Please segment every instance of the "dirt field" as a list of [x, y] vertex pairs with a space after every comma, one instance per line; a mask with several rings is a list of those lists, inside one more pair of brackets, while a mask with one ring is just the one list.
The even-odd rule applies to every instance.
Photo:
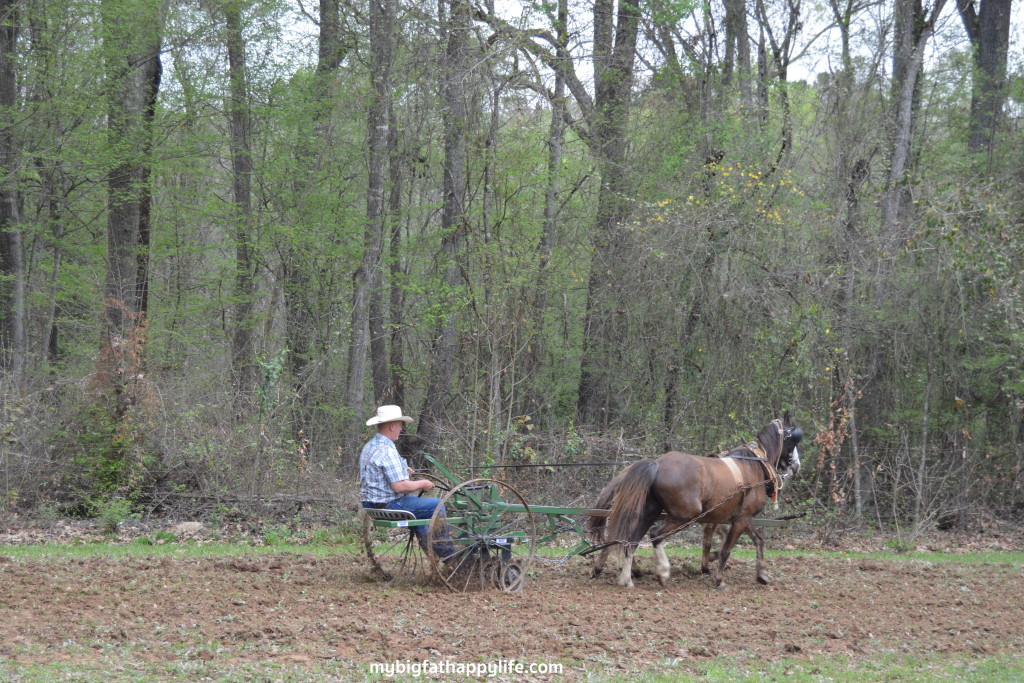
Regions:
[[615, 571], [595, 581], [587, 577], [588, 562], [577, 557], [561, 567], [541, 564], [523, 593], [450, 594], [431, 586], [387, 587], [373, 581], [362, 556], [287, 554], [197, 559], [152, 556], [132, 559], [13, 560], [0, 550], [0, 674], [64, 662], [69, 670], [105, 670], [113, 661], [132, 662], [166, 671], [221, 673], [258, 662], [276, 662], [312, 672], [351, 670], [365, 676], [370, 663], [404, 660], [563, 662], [565, 679], [635, 670], [697, 673], [717, 656], [739, 665], [844, 655], [854, 664], [888, 655], [909, 657], [939, 655], [961, 661], [1024, 652], [1024, 616], [1019, 603], [1024, 590], [1024, 569], [1019, 565], [838, 558], [799, 553], [768, 559], [776, 583], [761, 587], [753, 582], [753, 558], [746, 554], [731, 561], [727, 591], [715, 591], [690, 556], [673, 558], [673, 584], [664, 590], [647, 574], [630, 593], [614, 585]]

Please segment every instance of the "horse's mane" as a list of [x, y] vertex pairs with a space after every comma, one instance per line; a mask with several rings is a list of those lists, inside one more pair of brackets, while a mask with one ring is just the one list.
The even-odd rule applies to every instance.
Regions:
[[764, 427], [758, 435], [757, 440], [764, 449], [765, 456], [773, 465], [777, 463], [782, 453], [784, 436], [784, 428], [781, 420], [773, 420]]
[[[783, 446], [783, 434], [782, 423], [778, 420], [774, 420], [762, 428], [755, 440], [726, 451], [708, 456], [721, 458], [737, 456], [744, 457], [757, 457], [761, 455], [774, 465], [781, 455]], [[759, 446], [761, 454], [757, 452]]]

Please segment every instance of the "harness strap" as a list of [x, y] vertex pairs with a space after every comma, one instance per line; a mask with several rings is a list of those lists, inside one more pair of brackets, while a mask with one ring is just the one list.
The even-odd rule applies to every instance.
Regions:
[[[777, 493], [784, 486], [784, 481], [779, 475], [775, 467], [768, 461], [766, 451], [758, 439], [754, 439], [743, 446], [753, 454], [751, 456], [737, 455], [722, 452], [718, 457], [724, 460], [729, 466], [738, 485], [742, 485], [741, 477], [738, 473], [738, 467], [730, 461], [734, 459], [756, 460], [761, 463], [765, 470], [767, 478], [766, 482], [767, 492], [772, 501], [777, 502]], [[773, 424], [777, 427], [780, 444], [785, 444], [785, 431], [781, 419], [774, 419]]]
[[735, 482], [738, 487], [744, 485], [742, 474], [739, 469], [738, 464], [731, 458], [722, 458], [721, 460], [727, 465], [733, 476]]

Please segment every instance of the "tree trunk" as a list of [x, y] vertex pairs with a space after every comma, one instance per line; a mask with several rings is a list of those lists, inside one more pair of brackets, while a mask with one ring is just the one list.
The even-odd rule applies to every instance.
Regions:
[[[285, 281], [284, 302], [286, 323], [287, 367], [295, 397], [291, 419], [293, 433], [297, 441], [308, 444], [307, 453], [312, 457], [319, 452], [320, 436], [310, 403], [317, 398], [317, 392], [307, 370], [318, 348], [324, 346], [315, 319], [318, 305], [313, 284], [317, 280], [304, 237], [296, 244], [288, 239], [282, 244], [281, 255]], [[338, 0], [319, 0], [318, 60], [308, 95], [308, 127], [313, 133], [308, 135], [304, 120], [299, 126], [302, 131], [296, 143], [295, 158], [300, 167], [307, 167], [309, 172], [297, 174], [293, 184], [293, 213], [297, 229], [305, 232], [322, 219], [307, 207], [317, 204], [312, 195], [323, 173], [321, 168], [331, 149], [329, 133], [333, 102], [333, 83], [345, 53], [342, 35]]]
[[146, 306], [147, 283], [140, 281], [148, 272], [148, 233], [151, 190], [148, 183], [155, 105], [161, 79], [160, 34], [162, 29], [159, 3], [142, 1], [132, 7], [133, 15], [126, 12], [122, 4], [113, 0], [106, 0], [103, 4], [107, 56], [112, 98], [109, 113], [109, 141], [117, 156], [116, 165], [108, 175], [107, 270], [105, 289], [105, 322], [103, 346], [118, 354], [137, 327], [143, 324]]
[[[392, 95], [391, 90], [392, 49], [394, 40], [394, 22], [397, 4], [394, 0], [371, 0], [369, 10], [371, 60], [370, 67], [371, 92], [367, 118], [367, 132], [369, 173], [366, 199], [367, 209], [362, 261], [356, 272], [351, 315], [351, 336], [349, 349], [346, 400], [350, 413], [356, 417], [364, 412], [365, 379], [367, 366], [367, 351], [372, 349], [372, 365], [376, 381], [381, 381], [379, 370], [385, 365], [383, 344], [381, 254], [387, 218], [386, 208], [390, 135], [389, 128]], [[352, 432], [345, 452], [354, 454], [360, 433]], [[384, 394], [383, 384], [374, 386], [374, 401]]]
[[780, 38], [771, 24], [764, 0], [757, 0], [757, 14], [763, 35], [767, 41], [767, 46], [771, 51], [774, 72], [770, 77], [765, 66], [761, 71], [762, 78], [774, 77], [778, 79], [779, 92], [778, 96], [781, 113], [781, 143], [772, 171], [779, 167], [792, 150], [792, 131], [791, 108], [788, 95], [788, 71], [796, 38], [803, 26], [800, 16], [800, 3], [789, 0], [786, 4], [785, 24]]
[[596, 0], [594, 7], [594, 47], [595, 107], [590, 148], [598, 158], [601, 179], [595, 230], [594, 251], [589, 277], [584, 329], [583, 356], [578, 396], [580, 417], [590, 424], [607, 426], [615, 394], [610, 373], [622, 341], [619, 305], [616, 301], [616, 268], [625, 260], [629, 232], [625, 222], [630, 210], [630, 191], [627, 167], [627, 127], [634, 74], [635, 52], [640, 11], [637, 0], [621, 0], [613, 23], [613, 0]]
[[232, 187], [234, 206], [235, 272], [234, 287], [234, 328], [232, 346], [232, 367], [238, 399], [244, 402], [254, 389], [257, 381], [256, 347], [257, 325], [254, 314], [255, 304], [255, 260], [251, 194], [252, 172], [250, 117], [247, 92], [245, 43], [242, 31], [242, 4], [237, 0], [228, 0], [224, 6], [224, 12], [228, 58], [229, 98], [228, 106], [232, 163]]
[[[105, 292], [106, 342], [118, 344], [139, 321], [142, 305], [139, 295], [145, 288], [136, 281], [139, 274], [139, 258], [149, 255], [141, 250], [142, 212], [149, 207], [142, 194], [148, 167], [145, 153], [148, 149], [153, 113], [151, 105], [159, 85], [160, 75], [159, 47], [148, 44], [129, 33], [134, 31], [113, 0], [108, 0], [103, 4], [112, 98], [108, 118], [110, 144], [117, 155], [116, 165], [108, 176], [107, 273]], [[145, 26], [143, 33], [152, 27]]]
[[[555, 74], [554, 97], [551, 102], [551, 120], [547, 140], [548, 156], [543, 228], [541, 239], [538, 245], [538, 273], [533, 297], [531, 325], [523, 371], [527, 386], [522, 403], [522, 414], [537, 416], [543, 407], [541, 382], [537, 376], [544, 354], [544, 317], [548, 307], [549, 267], [552, 254], [560, 200], [561, 170], [565, 131], [566, 99], [564, 70], [558, 68]], [[568, 0], [559, 0], [557, 12], [558, 59], [568, 59]]]
[[402, 201], [402, 163], [404, 156], [399, 150], [397, 126], [393, 108], [389, 114], [389, 147], [391, 154], [389, 161], [390, 192], [389, 197], [389, 242], [391, 286], [389, 292], [389, 310], [392, 323], [388, 341], [390, 345], [388, 376], [383, 394], [379, 398], [382, 403], [393, 403], [401, 406], [405, 404], [405, 381], [403, 335], [403, 328], [397, 323], [401, 319], [404, 305], [403, 290], [398, 284], [404, 276], [403, 264], [400, 257], [402, 252], [402, 225], [399, 218]]
[[[283, 249], [285, 281], [286, 336], [288, 351], [288, 366], [300, 407], [294, 420], [296, 433], [302, 430], [307, 418], [305, 411], [307, 393], [304, 372], [311, 358], [316, 329], [311, 312], [313, 306], [309, 291], [311, 275], [307, 254], [288, 243]], [[338, 0], [320, 0], [318, 46], [318, 59], [310, 95], [310, 123], [314, 132], [313, 136], [303, 135], [297, 144], [297, 157], [304, 163], [318, 169], [318, 158], [327, 144], [325, 126], [330, 117], [332, 103], [330, 83], [345, 54], [341, 38], [339, 5]], [[315, 179], [306, 175], [296, 179], [295, 192], [300, 218], [304, 212], [302, 208], [310, 185], [315, 183]]]
[[918, 463], [913, 512], [913, 527], [915, 532], [919, 532], [921, 528], [923, 508], [923, 502], [926, 496], [926, 486], [925, 479], [927, 470], [930, 399], [932, 384], [932, 374], [928, 368], [923, 404], [921, 426], [921, 453]]
[[0, 131], [0, 173], [4, 174], [0, 187], [0, 369], [10, 372], [19, 379], [27, 368], [25, 261], [20, 224], [18, 182], [19, 151], [13, 122], [18, 100], [15, 62], [17, 58], [20, 12], [20, 0], [0, 0], [0, 111], [5, 112], [5, 122]]
[[735, 76], [735, 85], [740, 94], [740, 98], [752, 112], [754, 108], [754, 90], [750, 43], [745, 0], [724, 0], [725, 14], [725, 29], [726, 53], [723, 68], [723, 84], [732, 86]]
[[995, 133], [1002, 116], [1002, 109], [1006, 96], [1006, 73], [1012, 0], [977, 0], [981, 10], [976, 9], [975, 0], [957, 0], [957, 6], [972, 48], [975, 67], [973, 78], [968, 148], [970, 152], [992, 151]]
[[104, 315], [99, 354], [91, 383], [114, 430], [106, 452], [94, 454], [108, 474], [98, 476], [96, 483], [108, 492], [115, 486], [120, 494], [129, 496], [136, 491], [146, 464], [135, 457], [133, 441], [145, 432], [140, 427], [152, 397], [146, 376], [145, 339], [149, 250], [148, 238], [151, 204], [150, 172], [154, 117], [162, 70], [160, 58], [164, 11], [160, 0], [143, 0], [127, 5], [116, 0], [103, 0], [101, 7], [108, 87], [108, 146], [115, 158], [107, 177], [107, 269], [104, 290]]
[[443, 235], [442, 252], [446, 261], [444, 281], [445, 291], [441, 295], [440, 319], [434, 335], [427, 389], [417, 434], [427, 448], [438, 444], [450, 390], [458, 339], [457, 334], [459, 315], [455, 294], [461, 289], [464, 267], [464, 235], [468, 228], [466, 216], [467, 160], [466, 138], [469, 128], [469, 113], [467, 100], [468, 58], [468, 40], [472, 26], [472, 10], [467, 0], [448, 0], [448, 16], [442, 87], [445, 155], [441, 228]]
[[922, 67], [926, 45], [945, 0], [935, 0], [931, 13], [925, 13], [920, 0], [897, 0], [893, 78], [893, 123], [889, 174], [883, 204], [882, 228], [883, 232], [883, 248], [890, 258], [905, 236], [909, 193], [910, 168], [912, 155], [913, 133], [918, 111], [918, 80]]

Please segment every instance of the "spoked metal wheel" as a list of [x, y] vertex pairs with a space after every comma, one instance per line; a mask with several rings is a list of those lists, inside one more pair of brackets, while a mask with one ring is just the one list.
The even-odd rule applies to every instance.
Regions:
[[[505, 591], [517, 591], [522, 588], [535, 557], [537, 531], [536, 522], [524, 497], [514, 488], [500, 481], [489, 479], [476, 479], [459, 484], [445, 495], [431, 520], [428, 533], [431, 562], [436, 576], [452, 591], [461, 592], [494, 588]], [[440, 514], [443, 508], [447, 515]]]
[[[424, 580], [432, 571], [431, 564], [420, 546], [415, 527], [403, 526], [402, 522], [413, 521], [412, 513], [400, 514], [404, 511], [364, 510], [364, 519], [362, 537], [365, 552], [372, 570], [377, 577], [388, 582], [411, 582]], [[446, 480], [432, 475], [417, 473], [416, 478], [429, 479], [439, 486], [435, 491], [442, 493], [450, 487]], [[401, 526], [377, 526], [373, 524], [374, 520], [373, 515]], [[436, 497], [436, 493], [422, 494]]]

